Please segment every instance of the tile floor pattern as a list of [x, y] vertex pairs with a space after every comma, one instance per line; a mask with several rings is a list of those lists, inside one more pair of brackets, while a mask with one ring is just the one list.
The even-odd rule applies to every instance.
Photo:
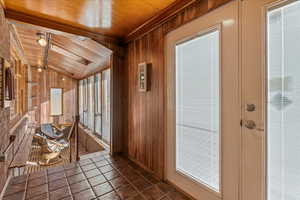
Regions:
[[82, 160], [78, 162], [45, 170], [38, 172], [13, 178], [10, 182], [4, 196], [4, 200], [47, 200], [88, 200], [92, 199], [103, 200], [179, 200], [190, 200], [188, 198], [169, 185], [154, 178], [148, 173], [123, 157], [112, 157], [108, 155], [99, 155], [99, 156]]

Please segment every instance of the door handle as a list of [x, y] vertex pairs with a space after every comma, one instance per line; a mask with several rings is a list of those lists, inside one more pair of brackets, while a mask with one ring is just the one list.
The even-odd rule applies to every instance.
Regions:
[[246, 120], [244, 124], [245, 127], [251, 130], [255, 129], [256, 127], [256, 123], [252, 120]]

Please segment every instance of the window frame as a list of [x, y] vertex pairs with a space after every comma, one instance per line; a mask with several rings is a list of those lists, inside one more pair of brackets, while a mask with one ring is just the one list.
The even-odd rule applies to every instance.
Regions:
[[[97, 137], [102, 140], [103, 138], [103, 104], [104, 100], [103, 79], [103, 72], [106, 70], [111, 69], [108, 67], [90, 76], [86, 77], [78, 82], [82, 81], [82, 86], [79, 84], [79, 86], [83, 88], [81, 93], [80, 91], [80, 95], [82, 95], [82, 108], [83, 106], [82, 121], [84, 121], [79, 123], [85, 128], [91, 131]], [[94, 119], [93, 129], [92, 131], [89, 127], [89, 108], [88, 104], [91, 98], [95, 99], [94, 100]], [[89, 80], [92, 76], [93, 78], [93, 93], [92, 97], [90, 94], [89, 87]], [[96, 125], [97, 117], [100, 117], [100, 123], [101, 121], [100, 129], [100, 133], [96, 132]], [[99, 87], [97, 88], [96, 85], [97, 83]], [[97, 92], [99, 97], [96, 97]], [[98, 89], [98, 92], [96, 91]]]
[[[64, 105], [63, 107], [64, 100], [64, 96], [63, 98], [64, 94], [64, 90], [63, 88], [55, 87], [51, 87], [49, 91], [50, 95], [49, 93], [50, 98], [50, 103], [49, 107], [50, 105], [50, 111], [49, 109], [50, 113], [51, 118], [52, 117], [63, 116], [64, 114]], [[51, 108], [52, 103], [51, 102], [52, 102], [51, 97], [52, 97], [51, 92], [52, 89], [60, 89], [61, 91], [61, 114], [57, 115], [53, 115], [52, 112], [52, 106]]]

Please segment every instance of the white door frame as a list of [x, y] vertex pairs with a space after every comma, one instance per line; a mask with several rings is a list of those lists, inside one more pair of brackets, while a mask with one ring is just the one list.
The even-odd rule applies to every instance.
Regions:
[[[182, 26], [168, 34], [165, 39], [165, 44], [166, 90], [166, 121], [165, 158], [165, 179], [175, 185], [185, 192], [196, 198], [208, 200], [238, 200], [239, 194], [239, 183], [240, 175], [239, 171], [240, 163], [240, 150], [241, 132], [240, 121], [241, 117], [240, 104], [240, 91], [239, 80], [240, 74], [238, 53], [239, 41], [238, 43], [239, 33], [239, 20], [238, 22], [239, 10], [238, 8], [239, 2], [235, 0], [187, 24]], [[222, 141], [220, 159], [221, 182], [220, 193], [216, 192], [201, 184], [192, 181], [174, 170], [171, 166], [174, 161], [174, 139], [171, 134], [175, 133], [174, 120], [174, 106], [176, 103], [174, 97], [176, 88], [175, 86], [174, 53], [172, 50], [177, 42], [193, 37], [197, 34], [205, 32], [210, 29], [220, 26], [221, 46], [221, 52], [220, 56], [221, 64], [220, 72], [223, 88], [220, 88], [221, 94], [221, 98], [228, 104], [221, 106], [221, 117], [222, 115], [220, 141]], [[173, 155], [168, 154], [173, 151]]]
[[[241, 200], [267, 200], [267, 109], [266, 103], [267, 101], [267, 86], [268, 82], [267, 59], [267, 12], [272, 8], [286, 4], [294, 0], [241, 0], [240, 6], [241, 20], [241, 33], [240, 31], [242, 78], [242, 112], [243, 126], [242, 131], [241, 182]], [[253, 130], [246, 127], [248, 120], [255, 122], [256, 125]], [[247, 111], [247, 105], [255, 104], [255, 111]]]

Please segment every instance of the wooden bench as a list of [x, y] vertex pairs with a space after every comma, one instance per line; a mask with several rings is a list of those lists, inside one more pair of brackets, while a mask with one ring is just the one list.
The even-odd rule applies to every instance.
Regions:
[[18, 176], [23, 174], [25, 169], [25, 167], [27, 164], [31, 150], [33, 135], [35, 134], [35, 128], [37, 128], [33, 125], [31, 125], [24, 134], [22, 141], [18, 142], [19, 141], [14, 141], [16, 142], [15, 145], [19, 144], [18, 145], [18, 149], [13, 151], [16, 151], [13, 159], [9, 166], [9, 169], [13, 176]]
[[31, 127], [30, 126], [27, 131], [20, 146], [19, 145], [19, 149], [16, 154], [11, 164], [10, 163], [10, 168], [21, 167], [22, 167], [26, 166], [26, 163], [28, 160], [31, 148], [31, 145], [34, 133], [35, 133], [35, 128]]

